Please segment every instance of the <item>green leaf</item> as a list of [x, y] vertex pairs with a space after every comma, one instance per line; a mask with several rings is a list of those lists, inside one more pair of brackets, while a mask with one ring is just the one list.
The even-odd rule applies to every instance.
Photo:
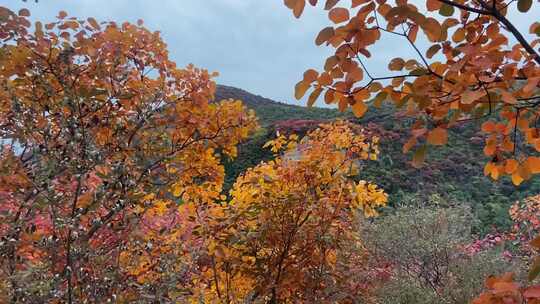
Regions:
[[412, 70], [409, 74], [409, 75], [416, 76], [421, 76], [426, 74], [428, 72], [423, 68], [418, 68], [414, 70]]
[[517, 6], [519, 11], [524, 13], [528, 11], [529, 11], [530, 7], [531, 9], [532, 4], [532, 0], [518, 0], [518, 2]]
[[323, 9], [328, 10], [329, 10], [333, 8], [339, 1], [340, 0], [327, 0], [325, 4], [325, 8]]
[[373, 101], [373, 105], [377, 108], [381, 108], [382, 104], [382, 103], [387, 97], [388, 93], [386, 92], [379, 92], [376, 96]]
[[425, 145], [416, 150], [416, 151], [413, 156], [413, 160], [412, 163], [413, 167], [418, 168], [419, 168], [423, 165], [426, 155], [427, 150], [427, 146]]
[[454, 7], [445, 3], [444, 2], [439, 10], [439, 13], [440, 15], [448, 17], [453, 15], [454, 13]]

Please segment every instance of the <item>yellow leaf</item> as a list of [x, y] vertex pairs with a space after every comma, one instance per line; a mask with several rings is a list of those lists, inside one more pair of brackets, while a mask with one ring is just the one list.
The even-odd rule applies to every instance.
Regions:
[[172, 194], [176, 197], [177, 197], [181, 196], [182, 192], [183, 189], [182, 189], [181, 185], [177, 184], [174, 184], [172, 187]]
[[426, 154], [427, 150], [427, 146], [422, 146], [416, 151], [413, 157], [412, 165], [416, 168], [420, 168], [422, 166], [425, 159]]
[[428, 143], [432, 145], [444, 145], [447, 143], [448, 139], [448, 134], [446, 129], [439, 127], [437, 127], [429, 132], [427, 139]]
[[484, 170], [484, 175], [486, 176], [490, 175], [492, 170], [493, 170], [494, 164], [491, 162], [489, 162], [485, 165]]
[[512, 174], [511, 178], [514, 185], [518, 186], [519, 185], [523, 182], [524, 179], [519, 175], [519, 173], [515, 172], [517, 173]]
[[165, 214], [166, 213], [168, 209], [168, 205], [166, 201], [158, 200], [154, 202], [153, 210], [157, 213], [155, 214], [157, 214], [161, 216]]
[[148, 201], [153, 200], [155, 198], [155, 194], [153, 193], [152, 193], [145, 195], [143, 198], [143, 200]]
[[498, 166], [494, 164], [490, 173], [491, 173], [491, 177], [495, 180], [499, 180], [498, 179], [500, 175], [499, 167]]

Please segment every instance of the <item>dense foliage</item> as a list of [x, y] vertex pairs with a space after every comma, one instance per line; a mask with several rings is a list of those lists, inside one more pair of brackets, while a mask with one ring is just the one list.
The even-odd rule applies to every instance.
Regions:
[[[351, 0], [351, 10], [337, 6], [341, 0], [325, 0], [325, 7], [332, 25], [322, 29], [315, 41], [317, 45], [327, 44], [335, 50], [334, 54], [326, 59], [323, 71], [307, 70], [295, 89], [296, 98], [300, 99], [311, 90], [307, 105], [312, 105], [323, 92], [325, 103], [335, 103], [342, 111], [350, 106], [355, 115], [361, 117], [368, 111], [367, 100], [377, 107], [389, 100], [413, 119], [410, 138], [403, 148], [405, 152], [417, 147], [412, 162], [417, 167], [423, 163], [428, 147], [448, 144], [448, 129], [467, 121], [489, 118], [481, 126], [486, 135], [484, 153], [492, 158], [485, 166], [484, 172], [495, 180], [504, 175], [510, 175], [514, 184], [518, 185], [540, 171], [540, 159], [528, 150], [540, 151], [537, 124], [537, 88], [540, 77], [540, 56], [534, 47], [540, 42], [539, 23], [531, 19], [529, 32], [536, 36], [529, 42], [508, 18], [508, 11], [516, 7], [523, 15], [532, 8], [532, 0], [508, 1], [475, 1], [429, 0], [419, 5], [403, 0], [394, 3], [384, 0]], [[373, 75], [364, 63], [372, 56], [370, 50], [382, 40], [408, 45], [416, 53], [416, 58], [392, 58], [388, 64], [389, 75]], [[285, 4], [298, 18], [302, 14], [306, 0], [284, 0]], [[418, 44], [423, 38], [431, 45], [424, 50]], [[314, 7], [319, 0], [309, 0]]]
[[[216, 89], [212, 73], [191, 65], [180, 69], [170, 58], [159, 32], [149, 32], [140, 20], [136, 24], [80, 20], [61, 11], [54, 22], [31, 24], [27, 8], [16, 12], [0, 6], [0, 276], [0, 301], [14, 303], [462, 303], [540, 303], [540, 286], [534, 282], [540, 273], [540, 207], [534, 175], [540, 171], [537, 95], [540, 78], [539, 38], [529, 42], [508, 19], [508, 10], [515, 6], [521, 14], [530, 11], [533, 1], [427, 0], [424, 8], [403, 0], [351, 0], [351, 10], [338, 6], [339, 0], [325, 0], [325, 8], [333, 25], [322, 30], [315, 41], [334, 48], [321, 73], [309, 69], [294, 90], [298, 100], [311, 90], [307, 102], [310, 107], [324, 92], [324, 100], [342, 110], [305, 108], [278, 103], [225, 85]], [[405, 71], [393, 76], [373, 76], [364, 63], [383, 34], [403, 40], [418, 54], [418, 59], [393, 58], [388, 65], [390, 71]], [[284, 0], [284, 4], [299, 18], [305, 8], [306, 0]], [[431, 44], [423, 54], [416, 39], [424, 39]], [[531, 23], [530, 34], [540, 36], [538, 21]], [[422, 169], [429, 146], [450, 146], [432, 151]]]
[[130, 285], [118, 265], [125, 250], [138, 243], [130, 234], [139, 229], [146, 209], [163, 208], [163, 200], [206, 202], [220, 198], [224, 174], [219, 155], [235, 156], [237, 143], [248, 136], [256, 127], [256, 118], [238, 101], [210, 102], [215, 86], [209, 73], [191, 66], [180, 70], [169, 60], [166, 48], [158, 33], [151, 33], [140, 25], [107, 23], [98, 23], [95, 19], [81, 20], [67, 17], [65, 11], [60, 13], [57, 21], [44, 25], [37, 22], [32, 33], [27, 18], [29, 12], [23, 9], [17, 14], [1, 7], [0, 31], [3, 41], [0, 60], [0, 137], [5, 140], [0, 159], [0, 193], [2, 200], [0, 217], [2, 301], [35, 303], [62, 299], [68, 302], [84, 297], [86, 301], [101, 302], [113, 298]]
[[[540, 41], [536, 36], [530, 42], [508, 18], [508, 11], [514, 8], [524, 14], [531, 11], [532, 0], [506, 1], [502, 0], [478, 1], [427, 0], [419, 6], [406, 0], [391, 2], [384, 0], [351, 0], [351, 9], [336, 6], [341, 0], [325, 0], [325, 7], [332, 25], [321, 30], [315, 40], [315, 44], [331, 46], [336, 52], [325, 60], [324, 71], [307, 70], [295, 88], [296, 99], [300, 99], [309, 91], [308, 105], [313, 105], [323, 92], [325, 103], [336, 103], [342, 112], [350, 106], [355, 116], [362, 117], [368, 110], [367, 100], [377, 107], [389, 101], [414, 121], [410, 127], [411, 135], [403, 147], [404, 154], [417, 146], [411, 163], [419, 168], [424, 162], [428, 147], [448, 144], [448, 129], [468, 122], [486, 119], [480, 128], [485, 136], [484, 154], [491, 158], [484, 167], [484, 174], [496, 180], [505, 175], [510, 176], [514, 184], [518, 185], [540, 172], [540, 158], [534, 153], [540, 151], [538, 121], [538, 86], [540, 78], [540, 55], [535, 48]], [[476, 299], [474, 303], [536, 303], [540, 300], [539, 285], [523, 288], [512, 281], [512, 274], [487, 280], [488, 291]], [[398, 57], [389, 60], [388, 70], [400, 73], [382, 76], [372, 74], [364, 62], [371, 57], [370, 50], [381, 40], [397, 39], [411, 47], [417, 58], [405, 59]], [[285, 0], [284, 4], [299, 18], [306, 4], [306, 0]], [[529, 29], [530, 34], [540, 37], [539, 22], [531, 21]], [[540, 271], [540, 263], [534, 263], [528, 279], [534, 279]], [[431, 45], [424, 52], [419, 45], [419, 34]], [[531, 242], [533, 247], [540, 246], [536, 239]], [[319, 0], [308, 0], [315, 7]]]

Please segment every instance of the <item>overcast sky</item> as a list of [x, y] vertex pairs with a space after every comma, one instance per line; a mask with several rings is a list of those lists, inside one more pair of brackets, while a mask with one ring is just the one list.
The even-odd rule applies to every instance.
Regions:
[[[320, 8], [306, 8], [304, 15], [300, 20], [295, 19], [290, 11], [284, 7], [282, 0], [41, 0], [37, 3], [32, 0], [25, 2], [18, 0], [0, 0], [0, 5], [16, 10], [25, 7], [30, 8], [33, 20], [52, 21], [60, 10], [66, 10], [69, 15], [84, 18], [92, 16], [100, 21], [135, 22], [142, 18], [149, 29], [161, 31], [172, 57], [180, 66], [191, 63], [209, 70], [219, 72], [220, 76], [215, 80], [219, 83], [238, 87], [254, 93], [280, 101], [300, 104], [293, 97], [294, 86], [307, 68], [319, 68], [330, 53], [330, 48], [314, 46], [314, 38], [321, 29], [329, 24], [325, 11]], [[408, 45], [393, 39], [379, 45], [370, 51], [376, 56], [368, 62], [368, 67], [373, 74], [383, 73], [389, 58], [400, 56], [412, 58], [414, 55]], [[540, 19], [540, 11], [536, 5], [535, 11], [526, 18], [512, 14], [510, 17], [527, 32], [526, 24]]]

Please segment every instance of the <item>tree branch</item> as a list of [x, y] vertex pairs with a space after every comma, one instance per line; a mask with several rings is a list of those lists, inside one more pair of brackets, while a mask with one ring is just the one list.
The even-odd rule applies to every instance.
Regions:
[[463, 4], [457, 3], [453, 1], [449, 0], [438, 0], [438, 1], [457, 8], [470, 12], [472, 12], [484, 15], [492, 15], [490, 11], [467, 6]]

